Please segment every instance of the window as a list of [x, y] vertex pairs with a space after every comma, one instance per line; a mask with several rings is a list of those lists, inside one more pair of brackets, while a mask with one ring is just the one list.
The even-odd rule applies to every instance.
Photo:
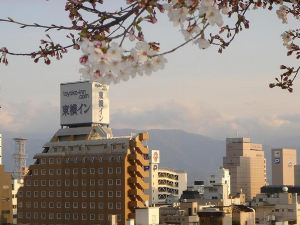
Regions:
[[46, 197], [46, 191], [41, 191], [41, 197]]
[[75, 179], [73, 181], [73, 186], [78, 186], [78, 181], [79, 180]]
[[108, 191], [108, 197], [113, 197], [113, 191]]
[[65, 186], [68, 187], [70, 186], [70, 180], [65, 180]]
[[46, 202], [41, 202], [41, 208], [46, 208]]
[[56, 197], [54, 195], [54, 191], [49, 191], [49, 197], [54, 198], [52, 197]]
[[38, 219], [38, 212], [34, 212], [34, 219]]
[[26, 182], [26, 186], [31, 186], [31, 180], [28, 180], [27, 178]]
[[87, 192], [86, 191], [82, 191], [82, 197], [87, 197]]
[[103, 174], [103, 168], [98, 168], [98, 172], [99, 174]]
[[78, 208], [78, 202], [73, 202], [73, 208]]
[[56, 217], [59, 221], [61, 218], [61, 213], [56, 213]]
[[26, 219], [30, 219], [31, 217], [31, 212], [26, 212]]
[[83, 178], [81, 184], [82, 182], [82, 186], [86, 186], [87, 184], [86, 180], [84, 179]]
[[41, 175], [46, 175], [46, 169], [41, 169]]
[[57, 208], [61, 208], [61, 202], [56, 202], [56, 206]]
[[54, 169], [49, 169], [48, 173], [49, 171], [49, 175], [54, 175]]
[[61, 159], [59, 158], [56, 159], [57, 164], [61, 164]]
[[99, 214], [98, 219], [100, 220], [104, 220], [104, 215], [103, 214]]
[[78, 197], [78, 191], [73, 191], [73, 197]]
[[26, 202], [26, 208], [31, 208], [31, 202]]
[[34, 191], [34, 198], [37, 198], [38, 196], [38, 191]]
[[116, 179], [116, 185], [121, 185], [121, 179]]
[[41, 180], [41, 186], [46, 186], [46, 180]]
[[105, 208], [104, 207], [104, 206], [103, 202], [99, 202], [98, 204], [98, 208], [101, 209]]
[[65, 197], [70, 197], [70, 191], [65, 191]]
[[17, 197], [23, 197], [23, 191], [19, 191], [17, 195], [19, 196]]
[[73, 213], [73, 220], [76, 220], [77, 222], [78, 218], [78, 214], [77, 213]]
[[90, 202], [90, 209], [94, 209], [95, 207], [95, 202]]
[[121, 209], [121, 202], [117, 202], [116, 205], [116, 209]]
[[54, 213], [49, 213], [49, 220], [53, 220], [54, 218]]
[[90, 174], [95, 174], [95, 169], [94, 168], [90, 168]]
[[112, 202], [108, 202], [108, 209], [113, 209], [113, 203]]
[[46, 159], [44, 158], [41, 159], [41, 164], [46, 164]]
[[90, 214], [90, 220], [95, 220], [95, 214]]
[[82, 220], [87, 220], [87, 214], [83, 213], [82, 216]]
[[116, 191], [116, 197], [121, 197], [121, 191]]
[[54, 208], [54, 202], [49, 202], [49, 208]]
[[82, 208], [87, 208], [87, 203], [86, 202], [82, 202]]
[[103, 180], [101, 179], [98, 180], [98, 185], [101, 186], [103, 185]]
[[95, 186], [95, 180], [94, 179], [90, 179], [90, 186]]
[[61, 197], [62, 195], [61, 196], [61, 191], [57, 191], [56, 194], [57, 197]]
[[59, 188], [61, 185], [61, 180], [57, 180], [56, 183], [56, 184]]
[[95, 197], [95, 191], [90, 191], [90, 197]]
[[70, 169], [65, 169], [65, 175], [69, 175], [70, 173]]
[[109, 186], [113, 185], [113, 180], [112, 179], [108, 179], [108, 185], [111, 185]]
[[61, 169], [56, 169], [56, 173], [57, 175], [61, 175]]
[[78, 168], [74, 168], [73, 171], [74, 176], [76, 174], [78, 174]]
[[103, 197], [103, 191], [98, 191], [98, 197]]
[[86, 168], [82, 168], [81, 171], [82, 174], [86, 174], [87, 173], [87, 169]]
[[68, 220], [70, 219], [70, 213], [65, 213], [65, 219]]
[[116, 174], [121, 174], [121, 167], [117, 167], [116, 170]]
[[22, 212], [18, 212], [18, 218], [21, 219], [23, 218], [23, 213]]
[[49, 186], [52, 186], [50, 187], [54, 186], [54, 182], [55, 184], [54, 180], [49, 180]]
[[41, 219], [46, 219], [46, 214], [47, 213], [43, 212], [41, 214]]
[[113, 168], [109, 167], [108, 170], [108, 174], [113, 174]]
[[70, 202], [65, 202], [65, 208], [70, 208]]
[[34, 208], [39, 208], [39, 206], [38, 202], [33, 202], [34, 206]]
[[34, 175], [38, 175], [38, 169], [34, 169], [33, 172]]

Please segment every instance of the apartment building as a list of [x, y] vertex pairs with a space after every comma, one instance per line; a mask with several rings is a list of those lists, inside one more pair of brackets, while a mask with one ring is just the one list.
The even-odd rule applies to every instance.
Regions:
[[250, 138], [226, 138], [226, 155], [223, 159], [223, 167], [229, 170], [230, 174], [231, 182], [231, 194], [244, 193], [248, 202], [259, 193], [261, 187], [266, 185], [266, 161], [264, 156], [264, 152], [261, 144], [253, 144]]
[[123, 225], [130, 219], [135, 219], [135, 209], [147, 206], [148, 197], [144, 192], [150, 187], [144, 180], [150, 173], [144, 170], [149, 164], [148, 156], [149, 152], [148, 148], [143, 142], [149, 139], [148, 133], [141, 133], [133, 136], [113, 137], [109, 124], [107, 86], [94, 82], [78, 82], [61, 85], [61, 122], [62, 128], [58, 130], [48, 143], [43, 146], [43, 151], [35, 156], [35, 163], [29, 166], [29, 170], [24, 179], [24, 186], [19, 189], [18, 196], [18, 224], [37, 225], [63, 224], [82, 225], [90, 225], [95, 224], [108, 225], [116, 214], [118, 225]]
[[160, 150], [151, 150], [150, 157], [150, 164], [149, 168], [150, 172], [149, 180], [150, 188], [148, 192], [150, 201], [150, 204], [163, 204], [167, 203], [167, 199], [172, 198], [172, 199], [176, 198], [178, 201], [183, 191], [187, 190], [187, 173], [184, 171], [166, 168], [159, 168], [160, 158]]

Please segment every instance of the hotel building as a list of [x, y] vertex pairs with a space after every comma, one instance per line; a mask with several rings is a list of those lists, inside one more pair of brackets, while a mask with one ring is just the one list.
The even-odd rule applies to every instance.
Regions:
[[94, 224], [108, 225], [113, 215], [117, 215], [118, 224], [123, 225], [130, 219], [135, 218], [135, 208], [145, 207], [149, 197], [144, 192], [150, 187], [144, 180], [150, 175], [144, 168], [149, 166], [148, 156], [149, 152], [148, 147], [143, 144], [149, 137], [148, 133], [141, 133], [134, 136], [118, 137], [113, 137], [111, 130], [108, 126], [109, 122], [108, 101], [108, 87], [95, 82], [78, 82], [78, 83], [61, 84], [61, 122], [62, 128], [58, 130], [48, 143], [43, 146], [43, 151], [35, 156], [35, 163], [29, 167], [29, 171], [24, 180], [24, 186], [18, 191], [18, 224], [42, 225], [55, 224], [89, 225]]
[[247, 201], [251, 200], [256, 194], [260, 193], [260, 188], [266, 184], [266, 161], [264, 156], [264, 152], [261, 144], [252, 144], [250, 138], [226, 138], [226, 155], [223, 159], [223, 166], [225, 169], [229, 169], [231, 182], [231, 194], [244, 193]]

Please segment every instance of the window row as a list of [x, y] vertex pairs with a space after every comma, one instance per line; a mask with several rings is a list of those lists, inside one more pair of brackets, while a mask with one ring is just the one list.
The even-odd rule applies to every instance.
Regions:
[[[104, 185], [104, 180], [102, 179], [73, 179], [59, 180], [61, 179], [55, 180], [28, 180], [30, 179], [26, 180], [26, 186], [49, 186], [51, 187], [56, 186], [60, 187], [63, 186], [67, 187], [74, 186], [85, 186], [90, 185], [88, 186], [93, 186], [97, 185], [100, 186]], [[117, 185], [121, 185], [121, 179], [108, 179], [107, 181], [107, 185]]]
[[93, 209], [97, 209], [95, 208], [101, 209], [105, 209], [103, 208], [110, 209], [120, 209], [123, 207], [122, 206], [121, 202], [115, 202], [117, 203], [112, 202], [108, 202], [107, 204], [100, 202], [98, 204], [95, 202], [63, 202], [65, 203], [59, 202], [26, 202], [23, 206], [23, 202], [19, 202], [18, 205], [18, 207], [19, 209], [24, 208], [31, 209], [32, 207], [35, 208], [54, 208], [58, 209], [63, 208], [84, 209], [88, 209], [86, 208]]
[[100, 163], [104, 161], [113, 162], [113, 161], [117, 162], [121, 162], [123, 158], [123, 156], [121, 155], [116, 155], [118, 156], [99, 157], [87, 157], [79, 158], [81, 157], [65, 158], [42, 158], [37, 161], [41, 163], [39, 164], [51, 164], [76, 163], [89, 163], [100, 162]]
[[[101, 221], [105, 219], [105, 215], [103, 214], [97, 214], [89, 213], [91, 214], [83, 213], [52, 213], [40, 212], [42, 213], [36, 212], [30, 212], [22, 213], [24, 212], [19, 212], [18, 215], [18, 219], [42, 219], [47, 220], [45, 219], [54, 220], [58, 220], [62, 219], [69, 220], [94, 220], [101, 220]], [[118, 221], [121, 221], [121, 217], [122, 218], [120, 214], [117, 215]]]
[[[100, 190], [101, 191], [88, 191], [90, 192], [84, 191], [63, 191], [65, 192], [59, 191], [36, 191], [30, 192], [32, 191], [26, 191], [26, 197], [30, 198], [32, 197], [36, 198], [41, 197], [83, 197], [105, 197], [104, 195], [104, 191]], [[121, 191], [115, 191], [117, 192], [111, 191], [107, 191], [107, 197], [121, 197]], [[23, 192], [19, 192], [20, 194]]]
[[68, 169], [70, 168], [64, 169], [40, 169], [42, 170], [37, 169], [33, 169], [33, 175], [62, 175], [62, 174], [67, 175], [74, 174], [72, 175], [83, 174], [96, 174], [96, 173], [100, 174], [104, 174], [107, 169], [107, 174], [121, 174], [121, 167], [112, 168], [114, 167], [109, 167], [107, 168], [78, 168]]

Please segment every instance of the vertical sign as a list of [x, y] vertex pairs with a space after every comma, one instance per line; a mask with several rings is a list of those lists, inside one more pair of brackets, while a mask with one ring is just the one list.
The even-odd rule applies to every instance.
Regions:
[[108, 87], [107, 85], [103, 85], [97, 82], [90, 82], [81, 82], [61, 84], [61, 100], [60, 113], [61, 125], [89, 124], [93, 123], [100, 124], [109, 124], [109, 108]]

